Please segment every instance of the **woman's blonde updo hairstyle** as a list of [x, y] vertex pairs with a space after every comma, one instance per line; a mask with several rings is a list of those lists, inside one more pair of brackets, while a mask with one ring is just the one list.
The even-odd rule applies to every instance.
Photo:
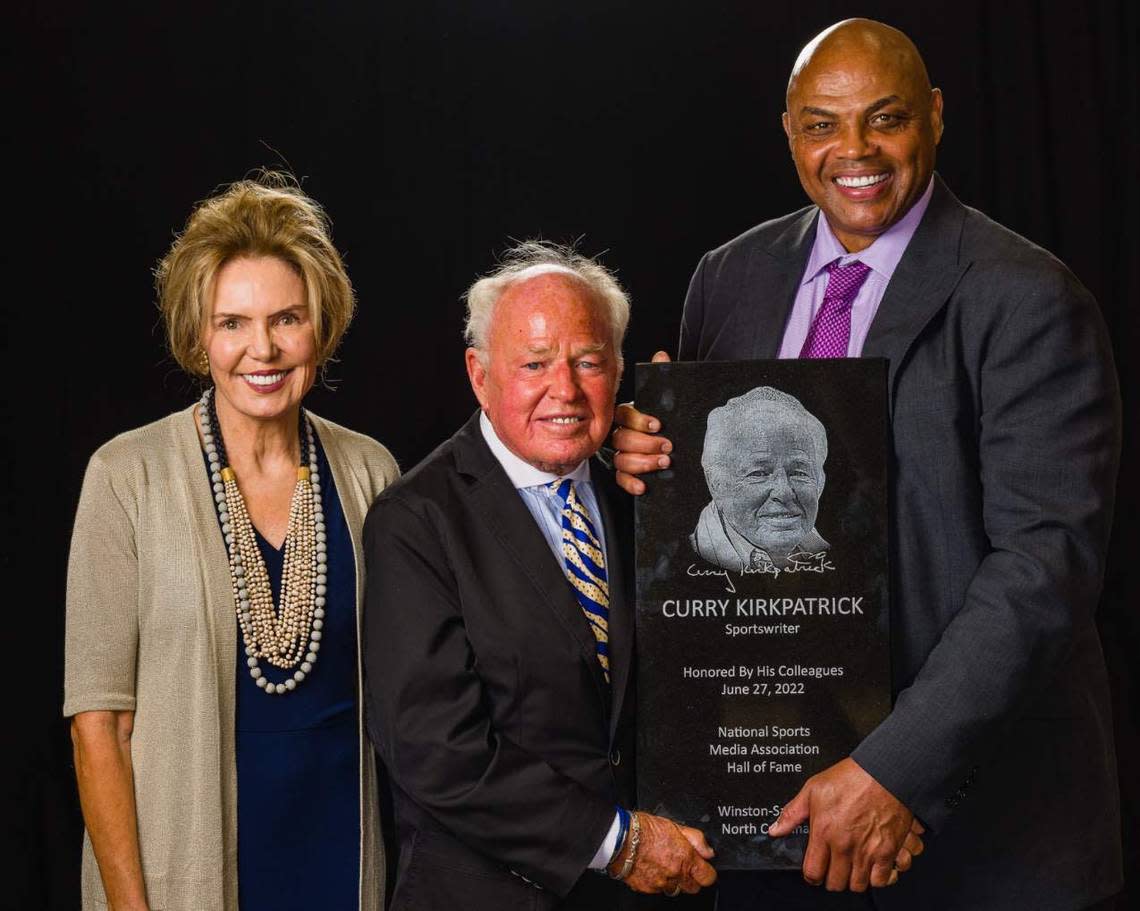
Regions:
[[356, 299], [341, 257], [331, 242], [330, 221], [320, 205], [302, 191], [292, 175], [264, 170], [256, 178], [239, 181], [197, 205], [182, 231], [156, 269], [155, 286], [171, 352], [184, 371], [201, 378], [209, 374], [201, 343], [214, 280], [221, 266], [235, 257], [276, 256], [296, 269], [304, 284], [317, 347], [317, 365], [323, 365], [334, 353], [353, 316]]

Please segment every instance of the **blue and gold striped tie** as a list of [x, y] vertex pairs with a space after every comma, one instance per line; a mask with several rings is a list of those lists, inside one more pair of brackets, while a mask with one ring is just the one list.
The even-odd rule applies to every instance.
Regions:
[[608, 636], [609, 589], [604, 555], [600, 539], [584, 505], [579, 499], [571, 479], [551, 482], [550, 487], [564, 504], [561, 514], [562, 538], [561, 547], [566, 575], [572, 586], [596, 640], [596, 655], [607, 683], [610, 679]]

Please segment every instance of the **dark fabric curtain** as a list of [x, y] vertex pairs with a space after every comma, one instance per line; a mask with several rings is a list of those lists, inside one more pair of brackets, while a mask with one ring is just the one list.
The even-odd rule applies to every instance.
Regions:
[[462, 368], [460, 293], [512, 236], [575, 240], [616, 268], [635, 298], [627, 361], [674, 347], [688, 275], [701, 254], [755, 223], [804, 205], [779, 125], [785, 79], [800, 46], [828, 23], [859, 13], [891, 22], [913, 36], [947, 100], [939, 169], [957, 196], [1061, 257], [1097, 296], [1114, 340], [1125, 405], [1125, 464], [1100, 622], [1113, 680], [1129, 866], [1136, 871], [1140, 786], [1138, 586], [1131, 562], [1137, 552], [1140, 500], [1135, 473], [1138, 376], [1127, 345], [1138, 336], [1138, 22], [1133, 2], [958, 2], [648, 3], [425, 0], [415, 4], [262, 2], [114, 7], [60, 3], [20, 6], [6, 36], [7, 235], [5, 372], [6, 544], [0, 557], [6, 579], [8, 693], [14, 714], [4, 750], [16, 768], [4, 778], [4, 908], [77, 908], [80, 821], [62, 702], [63, 600], [68, 537], [86, 458], [106, 438], [187, 404], [193, 388], [164, 353], [149, 273], [196, 200], [259, 164], [289, 164], [327, 207], [359, 293], [361, 310], [332, 373], [339, 391], [315, 390], [313, 409], [381, 439], [408, 468], [454, 430], [474, 407]]

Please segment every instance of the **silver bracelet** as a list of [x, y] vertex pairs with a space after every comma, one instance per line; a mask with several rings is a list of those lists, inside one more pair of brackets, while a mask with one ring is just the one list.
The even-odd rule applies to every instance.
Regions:
[[629, 839], [629, 852], [620, 870], [616, 875], [611, 874], [612, 878], [619, 881], [625, 880], [631, 871], [635, 863], [640, 841], [641, 829], [638, 811], [631, 811]]

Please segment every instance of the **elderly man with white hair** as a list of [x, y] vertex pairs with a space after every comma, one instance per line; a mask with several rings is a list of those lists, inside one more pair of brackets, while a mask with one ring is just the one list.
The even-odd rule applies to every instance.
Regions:
[[393, 779], [400, 852], [393, 909], [602, 909], [623, 907], [635, 892], [693, 893], [715, 881], [711, 850], [700, 832], [633, 808], [633, 604], [628, 503], [619, 508], [608, 472], [590, 461], [610, 431], [630, 301], [610, 273], [593, 260], [550, 244], [528, 243], [514, 249], [495, 272], [468, 289], [467, 369], [480, 409], [461, 430], [375, 502], [366, 522], [365, 671], [370, 734]]

